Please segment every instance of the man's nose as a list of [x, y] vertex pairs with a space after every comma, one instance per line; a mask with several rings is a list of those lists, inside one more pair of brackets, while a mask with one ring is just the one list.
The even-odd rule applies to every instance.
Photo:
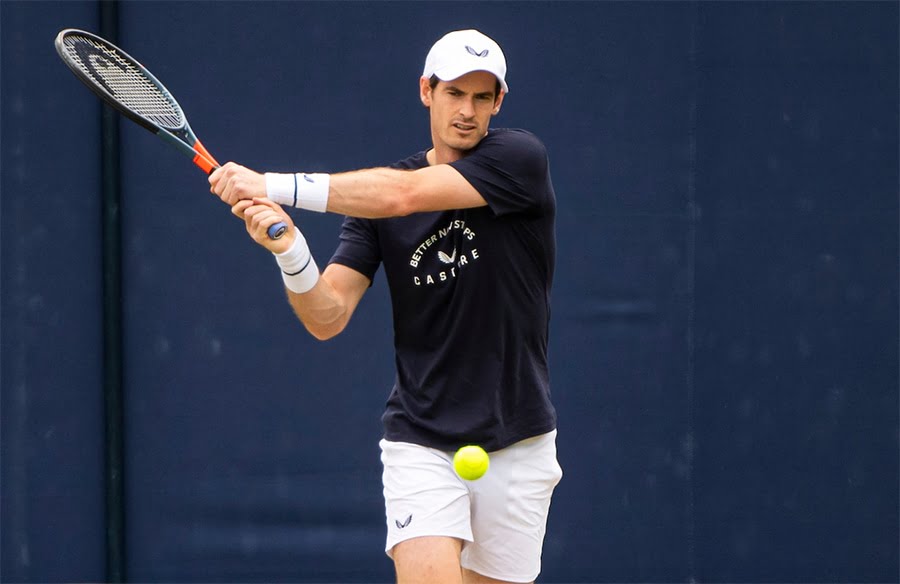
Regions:
[[474, 103], [472, 99], [462, 99], [460, 106], [460, 114], [466, 118], [470, 118], [474, 117], [475, 112]]

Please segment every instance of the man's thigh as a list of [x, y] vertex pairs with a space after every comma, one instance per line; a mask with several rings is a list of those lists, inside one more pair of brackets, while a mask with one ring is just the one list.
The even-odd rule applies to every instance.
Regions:
[[462, 584], [462, 573], [460, 565], [461, 540], [455, 538], [438, 536], [424, 536], [402, 541], [393, 547], [392, 554], [394, 561], [398, 584]]
[[397, 544], [393, 549], [393, 555], [398, 584], [514, 584], [491, 578], [466, 569], [461, 569], [459, 561], [462, 543], [460, 539], [437, 536], [427, 536], [410, 539]]
[[462, 579], [463, 584], [518, 584], [491, 578], [470, 570], [463, 568], [462, 571], [463, 576]]

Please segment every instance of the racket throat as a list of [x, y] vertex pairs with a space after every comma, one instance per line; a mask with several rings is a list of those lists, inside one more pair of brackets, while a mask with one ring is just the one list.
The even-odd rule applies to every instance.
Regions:
[[210, 153], [206, 149], [200, 141], [196, 140], [192, 146], [195, 152], [197, 152], [193, 159], [194, 163], [208, 174], [220, 166], [220, 165]]

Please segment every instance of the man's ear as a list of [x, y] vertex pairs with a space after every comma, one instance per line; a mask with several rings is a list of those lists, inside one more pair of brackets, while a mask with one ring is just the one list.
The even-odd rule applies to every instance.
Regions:
[[431, 104], [432, 94], [432, 89], [430, 85], [430, 80], [424, 76], [420, 78], [420, 99], [423, 104], [426, 108], [429, 108]]
[[503, 100], [505, 96], [505, 92], [501, 91], [499, 95], [495, 101], [494, 108], [492, 111], [492, 115], [497, 115], [500, 111]]

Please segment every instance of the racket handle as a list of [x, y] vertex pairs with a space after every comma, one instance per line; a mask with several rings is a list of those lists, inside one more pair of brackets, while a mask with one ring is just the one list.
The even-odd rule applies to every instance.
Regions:
[[270, 239], [275, 240], [280, 239], [284, 234], [286, 232], [287, 226], [284, 222], [279, 222], [268, 228], [267, 233]]
[[[286, 223], [282, 222], [278, 222], [268, 228], [267, 233], [270, 239], [275, 240], [279, 239], [283, 236], [287, 229]], [[220, 167], [218, 165], [214, 165], [207, 171], [209, 175]]]

